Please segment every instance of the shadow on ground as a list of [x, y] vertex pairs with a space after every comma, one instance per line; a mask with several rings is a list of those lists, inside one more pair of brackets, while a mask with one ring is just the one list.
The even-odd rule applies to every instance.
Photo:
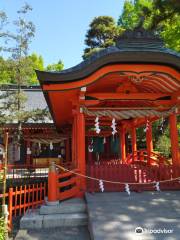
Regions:
[[[118, 192], [120, 193], [104, 193], [86, 194], [86, 198], [88, 203], [88, 212], [90, 221], [89, 224], [91, 234], [94, 238], [94, 240], [161, 240], [175, 240], [180, 239], [180, 191], [173, 191], [171, 192], [150, 192], [134, 193], [133, 191], [129, 197], [126, 193]], [[136, 227], [140, 227], [143, 229], [143, 233], [135, 233]], [[153, 233], [146, 232], [146, 229], [152, 231], [156, 231]]]

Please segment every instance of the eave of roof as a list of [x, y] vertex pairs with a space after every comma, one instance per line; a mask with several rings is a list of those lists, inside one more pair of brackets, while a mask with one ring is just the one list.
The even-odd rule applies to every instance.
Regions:
[[180, 54], [164, 47], [162, 40], [155, 36], [151, 33], [141, 29], [133, 31], [126, 31], [117, 41], [116, 46], [109, 47], [96, 53], [84, 61], [74, 67], [64, 70], [60, 72], [52, 72], [35, 70], [41, 85], [46, 84], [54, 84], [52, 83], [64, 84], [64, 83], [77, 81], [83, 79], [104, 66], [111, 64], [123, 63], [125, 64], [129, 63], [150, 64], [154, 64], [158, 65], [161, 64], [169, 66], [174, 68], [180, 71]]

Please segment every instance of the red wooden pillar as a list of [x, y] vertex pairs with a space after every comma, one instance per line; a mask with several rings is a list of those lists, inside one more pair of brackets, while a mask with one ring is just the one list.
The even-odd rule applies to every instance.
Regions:
[[126, 150], [125, 135], [126, 131], [124, 127], [125, 126], [122, 126], [120, 132], [120, 141], [121, 153], [122, 163], [125, 163], [126, 159]]
[[153, 123], [149, 122], [147, 127], [146, 128], [146, 142], [147, 150], [148, 160], [148, 164], [150, 164], [150, 162], [151, 152], [153, 151], [153, 147], [152, 132], [152, 124]]
[[177, 123], [176, 114], [174, 113], [170, 115], [169, 118], [170, 130], [171, 146], [172, 158], [172, 162], [174, 166], [180, 166], [180, 156], [178, 144], [178, 134]]
[[76, 116], [74, 113], [74, 117], [72, 125], [72, 142], [71, 140], [72, 147], [71, 145], [72, 149], [72, 163], [73, 163], [75, 167], [77, 167], [76, 158]]
[[[76, 142], [77, 142], [76, 146], [77, 152], [76, 158], [77, 156], [77, 164], [79, 171], [80, 169], [81, 174], [85, 175], [86, 173], [86, 168], [85, 151], [85, 120], [84, 113], [80, 110], [83, 110], [80, 108], [77, 114], [77, 123], [76, 127], [77, 135]], [[86, 189], [86, 179], [82, 177], [81, 180], [80, 185], [80, 189], [82, 193], [82, 194], [79, 195], [83, 195]]]
[[136, 127], [133, 126], [132, 129], [132, 149], [133, 157], [133, 161], [136, 160], [137, 152], [137, 146], [136, 131]]
[[54, 162], [52, 162], [50, 168], [49, 166], [48, 179], [48, 201], [51, 202], [56, 202], [58, 200], [57, 189], [58, 185], [57, 187], [57, 177], [56, 168]]

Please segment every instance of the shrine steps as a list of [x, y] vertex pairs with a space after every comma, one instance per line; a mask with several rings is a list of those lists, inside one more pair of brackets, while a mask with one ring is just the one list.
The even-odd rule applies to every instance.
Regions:
[[39, 229], [44, 228], [69, 227], [86, 226], [88, 222], [88, 219], [86, 211], [86, 205], [84, 201], [84, 200], [76, 198], [68, 200], [58, 203], [60, 204], [54, 205], [44, 205], [40, 207], [40, 209], [31, 210], [26, 213], [22, 218], [20, 222], [20, 228], [23, 229]]

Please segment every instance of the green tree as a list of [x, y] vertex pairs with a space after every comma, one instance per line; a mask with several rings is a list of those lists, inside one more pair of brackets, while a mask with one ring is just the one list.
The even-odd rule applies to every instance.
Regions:
[[167, 47], [174, 49], [176, 51], [180, 51], [180, 14], [179, 16], [180, 8], [180, 2], [177, 0], [138, 0], [134, 1], [126, 0], [124, 4], [123, 12], [119, 18], [118, 23], [119, 26], [125, 29], [134, 29], [136, 26], [141, 25], [146, 29], [153, 30], [160, 34], [164, 41]]
[[35, 68], [43, 69], [43, 61], [42, 57], [35, 54], [28, 56], [29, 45], [35, 33], [35, 27], [32, 22], [27, 20], [27, 14], [33, 9], [26, 3], [18, 12], [18, 20], [14, 21], [15, 27], [15, 32], [8, 32], [8, 36], [4, 35], [7, 40], [8, 37], [7, 45], [3, 49], [9, 54], [9, 58], [6, 60], [1, 59], [4, 65], [4, 69], [7, 69], [4, 72], [4, 77], [7, 77], [8, 81], [17, 85], [17, 90], [13, 91], [6, 91], [2, 93], [0, 97], [4, 101], [1, 101], [0, 112], [1, 119], [0, 119], [2, 123], [11, 122], [18, 122], [18, 138], [20, 138], [21, 129], [22, 123], [26, 122], [29, 120], [41, 119], [45, 119], [48, 115], [48, 110], [46, 109], [43, 110], [39, 109], [32, 111], [25, 111], [26, 96], [22, 89], [22, 85], [28, 85], [36, 82], [34, 71], [34, 67]]
[[55, 63], [47, 65], [46, 70], [51, 71], [59, 71], [63, 70], [64, 66], [63, 62], [60, 60], [56, 63]]
[[[21, 59], [21, 60], [25, 66], [26, 62], [29, 64], [26, 79], [24, 82], [24, 84], [29, 85], [39, 84], [34, 69], [44, 70], [44, 63], [43, 59], [41, 55], [37, 55], [36, 53], [32, 53], [32, 54], [28, 56]], [[16, 75], [16, 68], [15, 68], [17, 60], [9, 58], [7, 59], [2, 58], [4, 57], [0, 57], [0, 84], [17, 84]]]
[[167, 158], [171, 156], [171, 143], [169, 135], [169, 128], [167, 128], [165, 132], [163, 133], [165, 134], [160, 135], [157, 142], [155, 148], [156, 146], [156, 150], [166, 157], [167, 157]]
[[[7, 37], [8, 32], [4, 30], [4, 27], [7, 23], [7, 16], [5, 12], [1, 11], [0, 12], [0, 39], [1, 43], [2, 43], [4, 39], [6, 38], [4, 37]], [[1, 44], [0, 48], [0, 52], [1, 51], [5, 48], [3, 48], [3, 44]]]
[[29, 73], [28, 80], [28, 84], [30, 85], [39, 84], [39, 83], [36, 76], [34, 69], [44, 70], [44, 61], [42, 56], [35, 53], [32, 53], [32, 54], [26, 57], [25, 60], [25, 61], [27, 60], [30, 64], [31, 62], [30, 68], [31, 68]]
[[84, 59], [88, 57], [93, 53], [110, 46], [114, 45], [116, 39], [122, 31], [122, 29], [118, 26], [117, 26], [115, 21], [112, 17], [108, 16], [98, 16], [100, 17], [95, 17], [91, 23], [90, 22], [89, 28], [86, 35], [85, 39], [85, 43], [87, 46], [87, 48], [85, 48], [83, 57]]

